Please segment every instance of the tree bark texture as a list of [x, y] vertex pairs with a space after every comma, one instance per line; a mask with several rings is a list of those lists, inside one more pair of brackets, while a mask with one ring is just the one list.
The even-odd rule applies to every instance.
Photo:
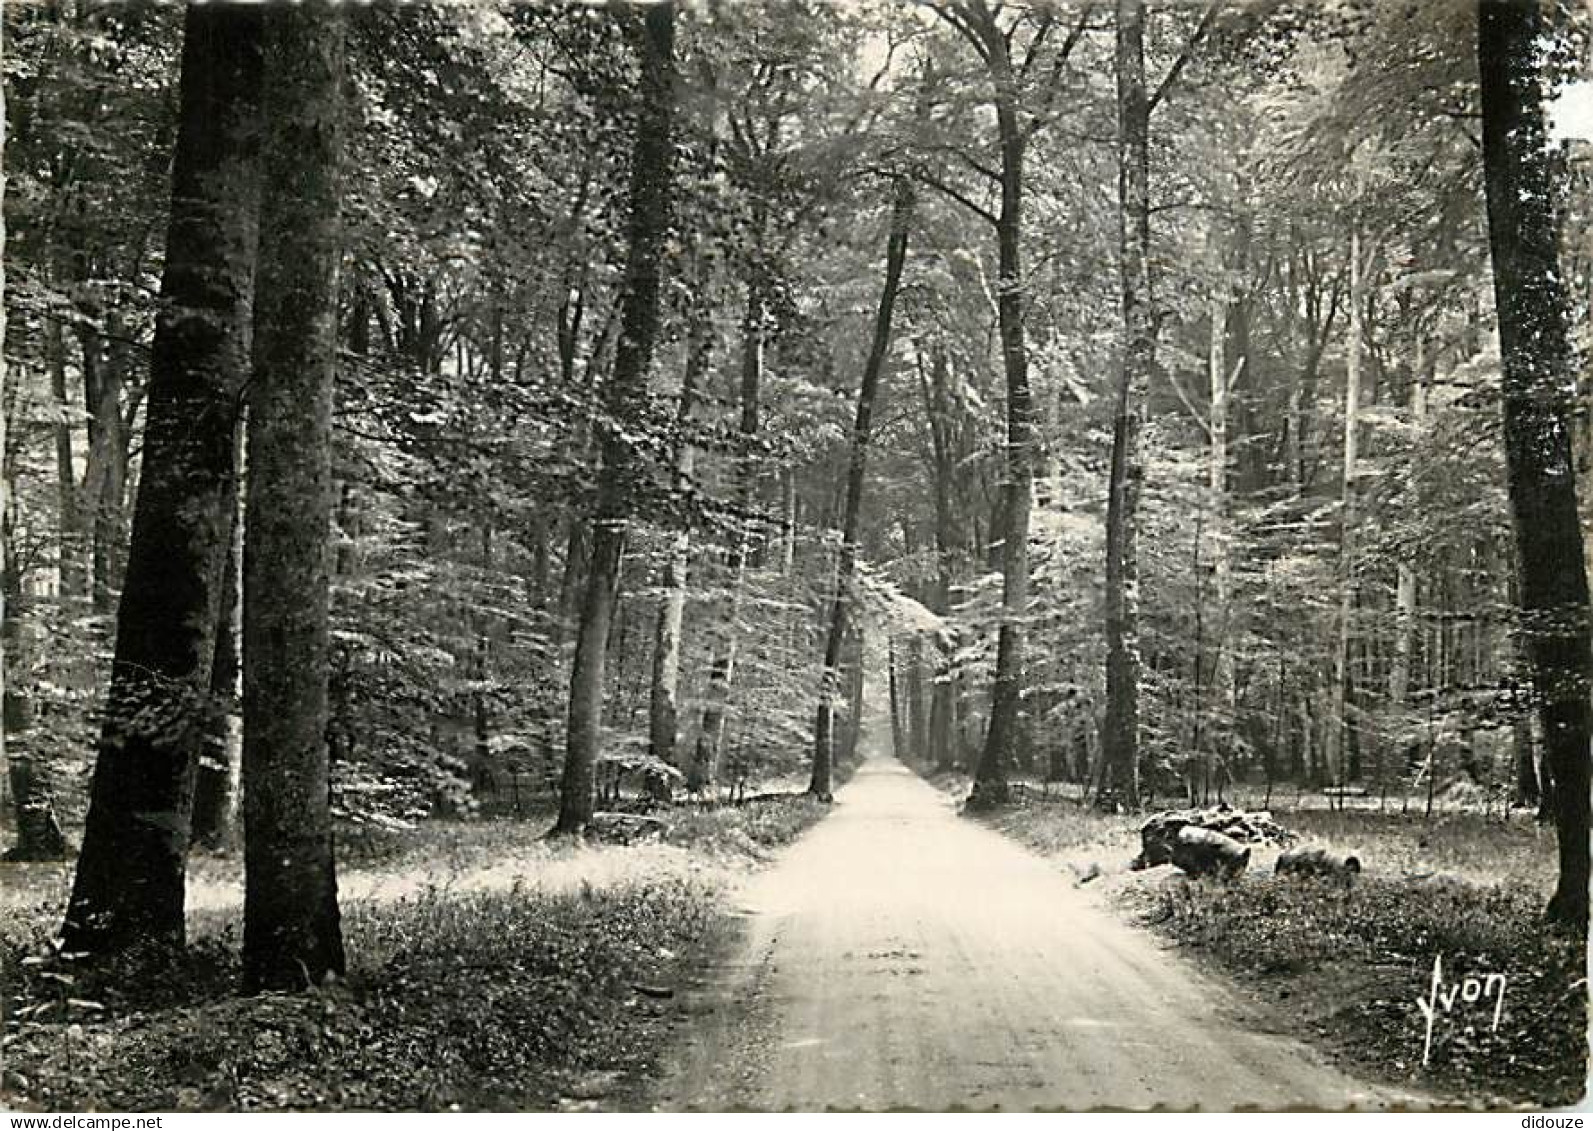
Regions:
[[1545, 760], [1553, 782], [1559, 858], [1558, 882], [1547, 909], [1550, 920], [1585, 930], [1588, 921], [1590, 784], [1590, 737], [1593, 733], [1588, 681], [1593, 664], [1589, 627], [1588, 584], [1579, 519], [1570, 428], [1577, 373], [1570, 334], [1569, 301], [1558, 257], [1554, 194], [1556, 171], [1547, 145], [1537, 48], [1545, 23], [1538, 4], [1480, 0], [1478, 12], [1485, 185], [1503, 368], [1504, 432], [1510, 496], [1520, 568], [1521, 626], [1537, 692]]
[[161, 307], [153, 344], [140, 478], [117, 626], [115, 651], [84, 836], [62, 935], [71, 951], [106, 951], [153, 939], [181, 943], [184, 937], [184, 880], [194, 769], [204, 730], [222, 573], [236, 489], [236, 434], [240, 393], [249, 362], [250, 317], [256, 249], [262, 12], [239, 6], [192, 6], [187, 11]]
[[637, 477], [644, 473], [644, 465], [623, 434], [643, 413], [655, 339], [658, 333], [660, 277], [670, 219], [674, 110], [673, 68], [674, 4], [668, 1], [645, 9], [638, 116], [632, 156], [626, 277], [621, 330], [612, 374], [605, 389], [605, 419], [600, 439], [601, 462], [589, 560], [572, 673], [565, 757], [555, 834], [582, 833], [594, 812], [594, 772], [601, 741], [605, 653], [619, 588], [621, 562]]
[[254, 365], [249, 393], [243, 625], [243, 774], [245, 839], [244, 978], [249, 989], [296, 989], [343, 972], [345, 964], [333, 853], [329, 751], [329, 620], [333, 498], [331, 451], [340, 241], [341, 90], [345, 69], [345, 19], [327, 0], [268, 11], [260, 255], [254, 330]]
[[1003, 576], [1002, 621], [999, 631], [990, 720], [969, 801], [977, 805], [999, 805], [1007, 801], [1009, 768], [1021, 745], [1025, 631], [1029, 587], [1028, 540], [1036, 445], [1035, 419], [1029, 383], [1025, 325], [1025, 283], [1021, 267], [1022, 203], [1026, 134], [1019, 120], [1019, 94], [1007, 39], [996, 25], [995, 13], [981, 3], [978, 27], [985, 43], [987, 66], [994, 86], [1000, 153], [1000, 208], [997, 218], [998, 266], [997, 315], [1006, 391], [1005, 482], [1002, 487], [1000, 568]]
[[1139, 791], [1139, 692], [1141, 661], [1138, 616], [1137, 514], [1143, 473], [1140, 445], [1140, 419], [1154, 358], [1154, 316], [1150, 291], [1148, 163], [1149, 107], [1146, 93], [1143, 43], [1145, 15], [1143, 0], [1119, 0], [1117, 7], [1116, 62], [1119, 133], [1119, 235], [1121, 302], [1124, 339], [1111, 454], [1106, 543], [1106, 707], [1103, 728], [1103, 794], [1137, 808]]

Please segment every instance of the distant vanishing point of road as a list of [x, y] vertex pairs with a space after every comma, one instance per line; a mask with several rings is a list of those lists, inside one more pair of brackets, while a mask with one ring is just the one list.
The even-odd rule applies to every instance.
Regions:
[[838, 796], [835, 810], [744, 892], [749, 929], [738, 952], [697, 995], [681, 1049], [659, 1084], [654, 1104], [665, 1110], [1091, 1109], [1379, 1108], [1413, 1100], [1350, 1079], [1296, 1040], [1246, 1030], [1224, 1016], [1224, 990], [1145, 936], [1098, 909], [1051, 865], [985, 827], [957, 817], [944, 797], [893, 758], [875, 757]]

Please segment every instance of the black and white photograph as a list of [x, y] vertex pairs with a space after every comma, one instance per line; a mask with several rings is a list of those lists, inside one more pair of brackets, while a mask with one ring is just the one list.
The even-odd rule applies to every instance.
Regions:
[[1593, 0], [3, 0], [0, 455], [0, 1107], [8, 1126], [140, 1131], [224, 1113], [830, 1113], [1502, 1113], [1524, 1128], [1587, 1115], [1593, 706]]

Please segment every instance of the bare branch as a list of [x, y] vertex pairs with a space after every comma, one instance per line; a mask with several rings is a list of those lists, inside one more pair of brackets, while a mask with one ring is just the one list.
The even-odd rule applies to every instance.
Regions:
[[1019, 69], [1019, 81], [1026, 79], [1033, 64], [1055, 24], [1054, 12], [1048, 8], [1042, 13], [1037, 31], [1031, 40]]
[[1192, 418], [1199, 426], [1209, 439], [1213, 433], [1209, 422], [1181, 385], [1171, 369], [1166, 367], [1163, 371], [1168, 383]]
[[984, 219], [993, 226], [998, 225], [999, 219], [994, 213], [977, 203], [960, 191], [940, 181], [921, 170], [916, 170], [913, 175], [915, 179], [949, 197]]
[[1164, 78], [1149, 98], [1146, 110], [1147, 114], [1152, 113], [1172, 86], [1176, 82], [1192, 59], [1196, 49], [1209, 33], [1215, 23], [1219, 8], [1215, 3], [1207, 8], [1195, 30], [1187, 41]]
[[1059, 48], [1045, 87], [1044, 99], [1040, 108], [1033, 116], [1024, 131], [1025, 139], [1033, 136], [1050, 115], [1060, 86], [1062, 73], [1088, 27], [1088, 23], [1093, 11], [1093, 5], [1086, 4], [1081, 11], [1079, 20]]
[[972, 45], [980, 58], [988, 63], [989, 59], [988, 46], [971, 23], [967, 14], [957, 3], [940, 0], [924, 0], [924, 3]]

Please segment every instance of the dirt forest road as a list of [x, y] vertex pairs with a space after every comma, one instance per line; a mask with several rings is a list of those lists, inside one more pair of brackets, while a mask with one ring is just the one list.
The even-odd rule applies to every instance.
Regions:
[[1064, 874], [1001, 836], [957, 816], [946, 798], [890, 757], [870, 759], [837, 798], [836, 809], [743, 894], [749, 929], [737, 955], [688, 1004], [695, 1015], [674, 1063], [667, 1066], [654, 1101], [659, 1109], [717, 1110], [1143, 1108], [1201, 1109], [1381, 1107], [1404, 1099], [1350, 1080], [1296, 1041], [1241, 1029], [1218, 986], [1089, 902]]

